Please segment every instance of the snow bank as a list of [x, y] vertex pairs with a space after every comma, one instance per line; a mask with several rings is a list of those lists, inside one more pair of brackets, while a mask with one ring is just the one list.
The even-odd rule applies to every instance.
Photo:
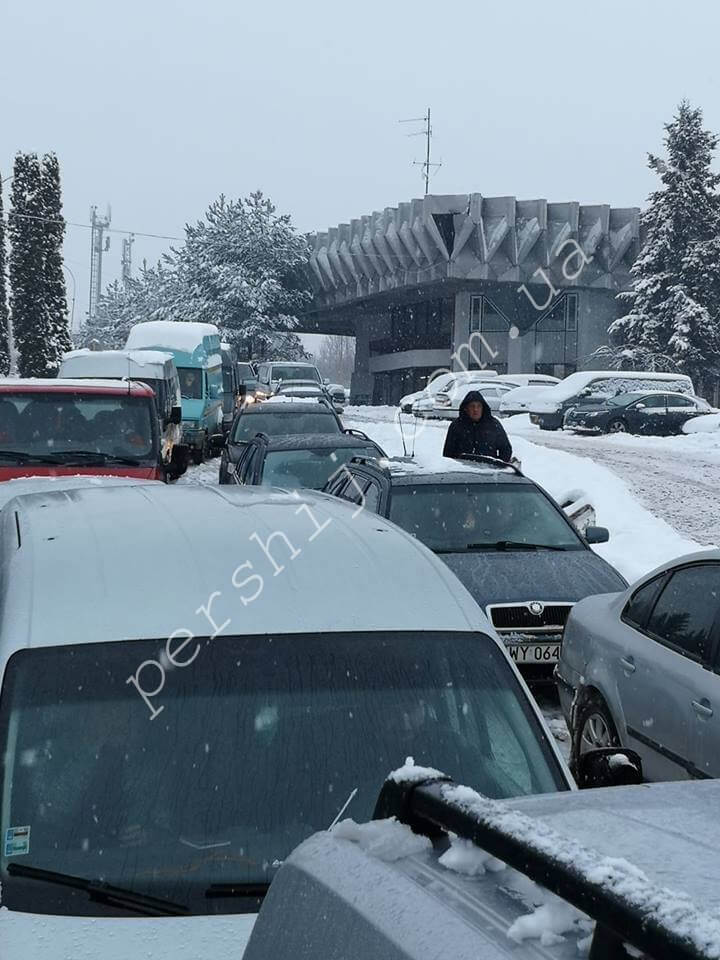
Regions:
[[713, 414], [708, 414], [693, 418], [689, 420], [683, 425], [682, 430], [684, 434], [693, 434], [720, 431], [720, 414], [717, 413]]

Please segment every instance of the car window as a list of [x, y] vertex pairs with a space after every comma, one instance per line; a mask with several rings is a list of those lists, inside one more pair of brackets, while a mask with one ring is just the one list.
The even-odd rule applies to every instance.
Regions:
[[665, 579], [665, 573], [640, 587], [633, 594], [623, 610], [622, 619], [634, 626], [644, 629], [648, 618], [660, 589]]
[[666, 396], [661, 394], [653, 394], [644, 397], [638, 402], [648, 409], [659, 408], [665, 408], [666, 404]]
[[559, 509], [533, 486], [490, 483], [443, 483], [400, 486], [393, 490], [390, 519], [434, 550], [441, 552], [469, 552], [495, 548], [498, 543], [526, 544], [563, 549], [585, 549], [576, 532]]
[[253, 445], [249, 449], [241, 460], [239, 471], [240, 473], [240, 479], [244, 482], [246, 482], [250, 476], [258, 453], [258, 447]]
[[380, 498], [380, 487], [376, 482], [370, 481], [364, 492], [364, 497], [362, 504], [364, 508], [372, 512], [377, 512]]
[[292, 434], [338, 434], [342, 430], [334, 413], [325, 406], [318, 405], [317, 411], [293, 412], [249, 412], [241, 414], [235, 421], [232, 434], [232, 442], [243, 442], [249, 440], [259, 432], [272, 436]]
[[647, 624], [647, 630], [651, 634], [694, 658], [701, 659], [709, 654], [710, 635], [718, 612], [720, 599], [720, 563], [697, 564], [676, 570], [664, 587], [657, 601]]
[[[42, 869], [66, 871], [190, 905], [192, 913], [216, 913], [218, 904], [205, 894], [212, 883], [256, 883], [271, 880], [280, 862], [305, 838], [328, 827], [350, 796], [348, 815], [362, 822], [371, 818], [383, 778], [409, 755], [419, 764], [441, 767], [450, 776], [494, 799], [567, 789], [561, 768], [525, 695], [497, 643], [481, 633], [389, 632], [326, 633], [324, 628], [315, 633], [262, 636], [219, 636], [204, 643], [190, 669], [174, 670], [162, 693], [163, 721], [150, 722], [146, 705], [125, 678], [137, 665], [158, 655], [158, 639], [21, 650], [9, 663], [0, 704], [0, 751], [6, 770], [0, 786], [4, 823], [32, 825], [32, 862]], [[71, 889], [26, 881], [1, 870], [3, 906], [49, 913], [78, 912]], [[81, 912], [111, 915], [117, 908], [86, 898]], [[237, 900], [227, 900], [226, 909], [237, 910]]]
[[673, 408], [695, 408], [696, 404], [694, 400], [688, 397], [673, 396], [668, 397], [668, 405]]
[[378, 448], [365, 446], [360, 447], [327, 447], [312, 449], [276, 450], [267, 453], [263, 466], [262, 483], [292, 489], [301, 488], [321, 490], [335, 471], [354, 457], [373, 457], [382, 455]]

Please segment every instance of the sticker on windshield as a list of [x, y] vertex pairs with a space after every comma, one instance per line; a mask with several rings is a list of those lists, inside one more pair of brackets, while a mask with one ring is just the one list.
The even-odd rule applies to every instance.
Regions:
[[4, 856], [7, 857], [23, 855], [29, 853], [30, 835], [30, 826], [10, 827], [5, 831], [4, 846]]

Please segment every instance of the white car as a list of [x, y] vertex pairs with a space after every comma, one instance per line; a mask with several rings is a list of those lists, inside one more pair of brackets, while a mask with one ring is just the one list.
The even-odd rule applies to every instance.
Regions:
[[116, 960], [149, 955], [155, 960], [240, 960], [267, 889], [280, 864], [298, 843], [345, 814], [367, 821], [388, 768], [412, 754], [421, 763], [452, 762], [480, 788], [492, 762], [480, 747], [478, 730], [490, 731], [497, 796], [570, 789], [572, 780], [544, 720], [485, 615], [447, 566], [414, 538], [377, 514], [323, 495], [257, 488], [129, 484], [35, 492], [9, 501], [0, 514], [0, 755], [3, 759], [0, 940], [2, 960], [63, 960], [78, 956]]
[[531, 405], [537, 400], [554, 385], [552, 384], [543, 385], [523, 386], [517, 387], [505, 393], [500, 402], [499, 413], [503, 416], [510, 416], [529, 413]]
[[515, 389], [511, 384], [500, 382], [498, 377], [497, 381], [487, 380], [467, 380], [454, 384], [451, 389], [438, 395], [431, 413], [432, 417], [440, 419], [455, 419], [459, 414], [459, 408], [468, 393], [472, 391], [479, 391], [492, 412], [498, 412], [501, 399], [507, 393]]
[[456, 374], [448, 372], [439, 375], [430, 381], [423, 390], [417, 391], [404, 396], [400, 400], [399, 405], [402, 412], [409, 413], [413, 411], [414, 404], [422, 400], [435, 397], [437, 393], [444, 389], [450, 381], [454, 379]]
[[560, 382], [559, 378], [553, 376], [533, 373], [534, 374], [501, 374], [498, 378], [500, 381], [510, 383], [517, 387], [550, 386], [554, 386]]

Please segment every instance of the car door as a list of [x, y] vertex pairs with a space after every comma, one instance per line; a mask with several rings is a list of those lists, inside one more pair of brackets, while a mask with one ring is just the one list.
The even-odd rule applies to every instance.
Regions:
[[671, 434], [676, 434], [681, 432], [682, 425], [689, 419], [699, 414], [696, 402], [691, 398], [676, 394], [671, 394], [668, 398], [668, 421], [667, 432]]
[[667, 419], [666, 394], [653, 393], [643, 397], [629, 407], [626, 414], [629, 428], [631, 433], [653, 435], [663, 435], [667, 429]]
[[707, 670], [702, 683], [692, 704], [695, 715], [692, 761], [695, 776], [720, 778], [720, 563], [708, 563], [708, 602], [714, 603], [716, 610], [711, 646], [710, 662], [711, 668]]
[[624, 635], [621, 654], [615, 668], [617, 683], [629, 744], [641, 752], [646, 777], [651, 780], [674, 780], [696, 775], [694, 757], [698, 713], [703, 714], [708, 695], [709, 659], [717, 610], [711, 592], [713, 584], [720, 591], [717, 581], [718, 564], [697, 563], [675, 568], [667, 577], [656, 580], [657, 596], [648, 595], [646, 606], [652, 605], [644, 623], [632, 624], [632, 609], [623, 612]]

